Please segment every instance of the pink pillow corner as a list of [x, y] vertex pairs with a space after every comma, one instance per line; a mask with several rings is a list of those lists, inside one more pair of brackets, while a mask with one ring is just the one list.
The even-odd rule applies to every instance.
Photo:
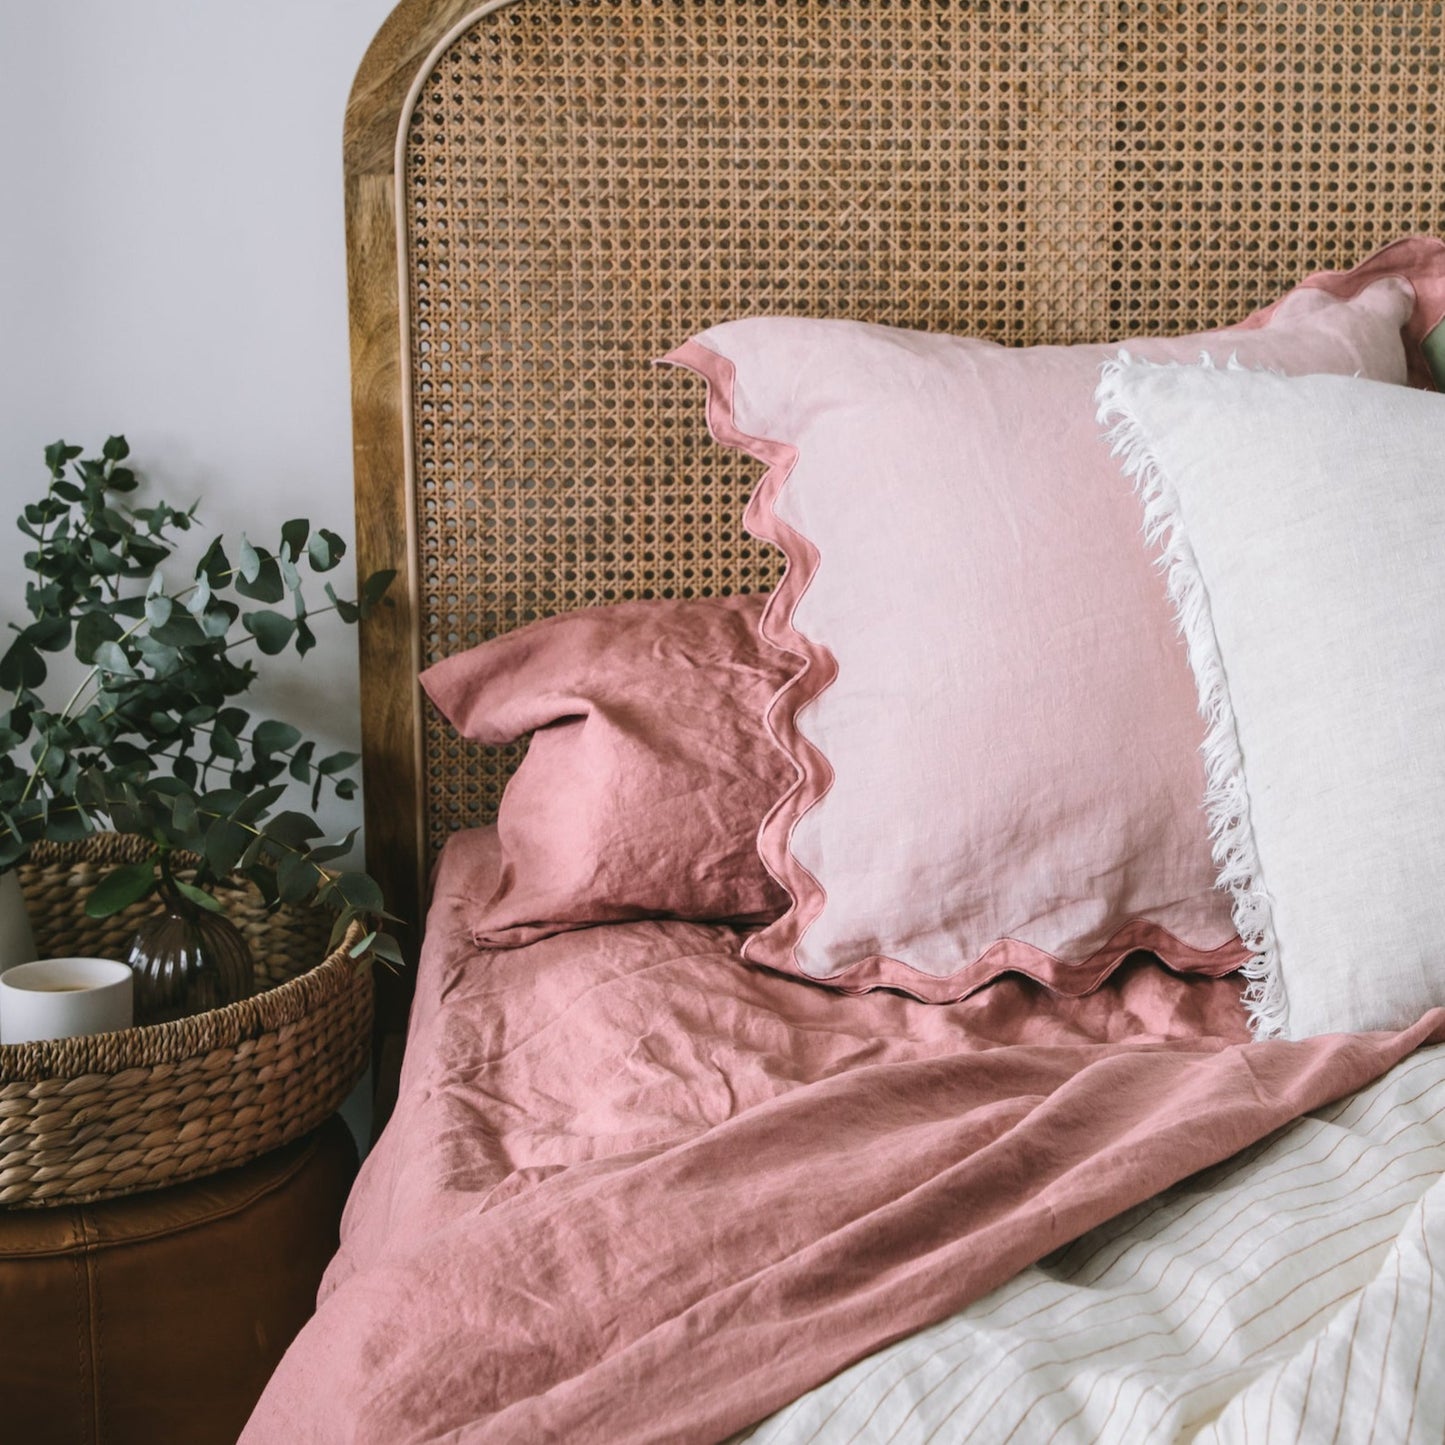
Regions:
[[[661, 360], [698, 373], [707, 384], [707, 422], [716, 441], [754, 456], [766, 467], [745, 512], [749, 531], [778, 545], [786, 557], [785, 575], [761, 619], [760, 631], [769, 644], [807, 663], [778, 694], [768, 714], [768, 727], [797, 770], [798, 780], [778, 801], [763, 824], [758, 845], [769, 870], [787, 886], [793, 904], [779, 920], [747, 941], [744, 954], [756, 962], [852, 992], [887, 986], [935, 1003], [955, 1000], [1014, 969], [1057, 991], [1076, 995], [1096, 988], [1129, 952], [1148, 948], [1175, 970], [1220, 976], [1241, 966], [1249, 955], [1229, 924], [1228, 899], [1205, 886], [1194, 913], [1207, 922], [1192, 938], [1175, 933], [1146, 910], [1125, 910], [1091, 939], [1087, 950], [1050, 947], [1008, 933], [979, 939], [962, 966], [930, 971], [865, 942], [827, 957], [822, 969], [800, 967], [798, 950], [829, 904], [828, 879], [821, 878], [793, 851], [798, 826], [828, 798], [836, 775], [823, 749], [800, 727], [800, 719], [836, 682], [840, 665], [826, 638], [809, 636], [795, 619], [823, 564], [818, 542], [778, 507], [793, 478], [808, 432], [769, 424], [769, 377], [749, 371], [746, 387], [739, 388], [739, 363], [755, 362], [757, 348], [719, 346], [718, 335], [770, 327], [790, 351], [789, 401], [807, 394], [809, 376], [798, 367], [798, 333], [812, 326], [835, 328], [828, 342], [835, 349], [851, 328], [876, 334], [887, 330], [854, 324], [761, 319], [722, 325], [685, 342]], [[1389, 377], [1425, 386], [1431, 381], [1420, 343], [1445, 315], [1445, 244], [1430, 237], [1410, 237], [1388, 246], [1348, 272], [1320, 272], [1223, 334], [1245, 345], [1250, 333], [1266, 333], [1306, 307], [1290, 299], [1313, 290], [1348, 304], [1376, 282], [1392, 277], [1406, 281], [1412, 298], [1408, 316], [1393, 321], [1395, 341], [1372, 334], [1363, 345], [1393, 349], [1402, 374]], [[1202, 805], [1183, 827], [1197, 833], [1188, 886], [1212, 885], [1198, 752], [1202, 726], [1191, 708], [1175, 715], [1171, 745]], [[852, 449], [858, 474], [844, 481], [843, 505], [868, 512], [872, 459], [897, 450], [885, 436], [873, 446]], [[1151, 612], [1160, 653], [1186, 684], [1189, 674], [1160, 586]], [[1092, 353], [1075, 389], [1091, 420], [1094, 373], [1108, 348], [1036, 348], [1051, 355]], [[974, 343], [978, 368], [1009, 365], [1028, 353]], [[1184, 347], [1192, 359], [1215, 332], [1171, 342], [1145, 342], [1145, 353]], [[1108, 538], [1108, 552], [1139, 547], [1136, 529]], [[832, 402], [838, 404], [837, 350], [828, 351]], [[1362, 358], [1339, 346], [1340, 366], [1351, 370]], [[1106, 791], [1116, 780], [1106, 766], [1093, 784]], [[1038, 398], [1023, 394], [1012, 399], [1024, 415]], [[1337, 318], [1332, 308], [1322, 308], [1329, 321], [1314, 328], [1323, 336]], [[926, 342], [959, 340], [894, 332]], [[1146, 676], [1131, 681], [1145, 688], [1154, 680]], [[1115, 860], [1104, 858], [1097, 865], [1105, 873]], [[1004, 850], [998, 869], [1013, 866]]]
[[595, 923], [662, 917], [759, 923], [778, 917], [787, 900], [758, 857], [755, 838], [765, 811], [792, 782], [792, 768], [763, 723], [764, 711], [793, 670], [757, 637], [763, 597], [641, 601], [585, 609], [540, 620], [437, 663], [421, 675], [427, 694], [464, 736], [495, 746], [532, 733], [529, 750], [504, 791], [497, 822], [501, 861], [470, 922], [478, 946], [506, 948]]

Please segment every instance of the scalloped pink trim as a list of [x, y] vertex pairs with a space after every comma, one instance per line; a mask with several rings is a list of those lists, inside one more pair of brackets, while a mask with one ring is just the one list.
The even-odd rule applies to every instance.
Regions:
[[975, 960], [947, 976], [936, 976], [880, 954], [858, 960], [833, 975], [815, 976], [797, 967], [795, 948], [825, 905], [823, 885], [794, 857], [789, 846], [795, 821], [827, 793], [834, 776], [826, 758], [797, 727], [797, 714], [835, 679], [837, 668], [831, 651], [802, 634], [793, 624], [793, 613], [816, 572], [820, 556], [812, 543], [776, 515], [772, 505], [795, 465], [798, 449], [782, 442], [750, 436], [737, 426], [734, 415], [735, 365], [692, 338], [661, 360], [701, 375], [707, 387], [706, 419], [714, 440], [754, 457], [767, 468], [745, 511], [744, 522], [753, 534], [778, 546], [785, 556], [785, 573], [763, 613], [759, 629], [767, 642], [804, 661], [804, 667], [773, 697], [764, 720], [772, 736], [799, 769], [798, 782], [772, 807], [759, 830], [759, 854], [768, 870], [789, 893], [793, 905], [777, 922], [746, 939], [741, 952], [752, 962], [854, 994], [888, 986], [930, 1003], [955, 1002], [1007, 972], [1021, 972], [1056, 993], [1076, 997], [1097, 988], [1129, 954], [1144, 949], [1158, 953], [1176, 970], [1218, 977], [1238, 969], [1249, 955], [1236, 939], [1207, 951], [1188, 945], [1156, 922], [1133, 918], [1114, 933], [1105, 945], [1081, 962], [1068, 962], [1014, 937], [995, 941]]
[[[827, 901], [822, 884], [791, 854], [791, 835], [796, 822], [826, 795], [834, 778], [829, 762], [796, 725], [798, 714], [836, 678], [837, 666], [831, 651], [802, 634], [793, 623], [794, 612], [818, 569], [819, 555], [813, 543], [778, 517], [773, 507], [797, 460], [797, 448], [781, 441], [750, 436], [738, 427], [734, 413], [736, 370], [732, 361], [691, 338], [660, 360], [701, 375], [707, 387], [706, 420], [714, 440], [758, 459], [767, 468], [744, 512], [744, 524], [753, 535], [777, 545], [785, 557], [784, 575], [763, 613], [760, 628], [765, 640], [803, 661], [804, 667], [772, 699], [765, 719], [769, 732], [798, 768], [799, 779], [768, 813], [758, 832], [759, 855], [770, 873], [788, 891], [793, 905], [778, 921], [745, 940], [742, 956], [755, 963], [855, 994], [887, 986], [929, 1003], [955, 1002], [1007, 972], [1019, 972], [1057, 993], [1078, 997], [1098, 987], [1131, 952], [1149, 949], [1176, 971], [1217, 977], [1239, 969], [1251, 955], [1237, 938], [1210, 950], [1197, 949], [1152, 920], [1132, 918], [1087, 958], [1072, 963], [1016, 938], [998, 939], [967, 965], [939, 977], [887, 956], [871, 955], [825, 977], [807, 973], [796, 965], [796, 948]], [[1433, 385], [1420, 343], [1445, 316], [1445, 241], [1417, 236], [1395, 241], [1347, 272], [1322, 271], [1308, 276], [1284, 296], [1223, 331], [1265, 327], [1288, 295], [1307, 286], [1346, 300], [1387, 275], [1403, 280], [1413, 291], [1416, 305], [1404, 330], [1408, 375], [1415, 385]]]
[[1080, 997], [1096, 990], [1129, 956], [1142, 950], [1153, 953], [1173, 972], [1217, 978], [1239, 970], [1250, 955], [1236, 938], [1207, 951], [1193, 947], [1156, 922], [1135, 918], [1122, 925], [1103, 946], [1080, 962], [1070, 962], [1012, 936], [996, 941], [970, 963], [948, 975], [939, 977], [887, 956], [870, 955], [831, 975], [811, 975], [796, 967], [789, 953], [785, 958], [755, 957], [748, 946], [762, 939], [763, 933], [750, 936], [741, 952], [753, 962], [854, 995], [885, 986], [931, 1004], [956, 1003], [1007, 973], [1021, 973], [1059, 996]]
[[792, 624], [793, 613], [816, 572], [820, 556], [812, 542], [775, 515], [773, 504], [797, 460], [797, 448], [781, 442], [753, 437], [739, 430], [734, 418], [735, 365], [731, 361], [691, 338], [661, 360], [696, 372], [707, 384], [706, 415], [710, 433], [720, 444], [743, 451], [768, 468], [745, 508], [744, 524], [751, 533], [778, 546], [785, 556], [785, 573], [761, 614], [760, 631], [766, 641], [804, 662], [802, 669], [773, 697], [764, 719], [770, 734], [798, 769], [798, 780], [765, 816], [758, 833], [759, 854], [767, 870], [789, 894], [793, 905], [777, 922], [745, 942], [744, 956], [777, 967], [785, 966], [771, 957], [757, 959], [753, 950], [764, 938], [787, 959], [786, 971], [809, 977], [792, 965], [795, 946], [822, 911], [826, 896], [820, 882], [793, 856], [790, 845], [793, 825], [825, 795], [833, 783], [833, 772], [825, 756], [797, 729], [797, 714], [835, 679], [838, 667], [830, 650], [806, 637]]

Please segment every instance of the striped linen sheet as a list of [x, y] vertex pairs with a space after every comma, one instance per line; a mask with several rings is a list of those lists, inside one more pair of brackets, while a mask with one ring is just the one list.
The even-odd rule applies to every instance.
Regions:
[[1302, 1118], [1265, 1141], [1099, 1227], [952, 1317], [867, 1358], [734, 1439], [761, 1445], [815, 1441], [833, 1445], [969, 1441], [981, 1445], [1069, 1445], [1073, 1442], [1340, 1442], [1388, 1445], [1445, 1441], [1445, 1044], [1424, 1049], [1360, 1093]]

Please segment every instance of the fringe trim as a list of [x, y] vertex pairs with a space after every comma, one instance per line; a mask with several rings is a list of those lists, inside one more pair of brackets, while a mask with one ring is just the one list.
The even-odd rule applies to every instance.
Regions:
[[[1238, 732], [1205, 586], [1184, 528], [1177, 491], [1160, 468], [1142, 424], [1126, 403], [1122, 384], [1126, 368], [1136, 363], [1125, 349], [1116, 358], [1104, 364], [1096, 396], [1099, 422], [1108, 428], [1106, 437], [1143, 502], [1145, 539], [1161, 548], [1160, 561], [1199, 692], [1199, 707], [1207, 727], [1202, 752], [1206, 773], [1205, 802], [1219, 887], [1230, 892], [1234, 925], [1251, 956], [1242, 970], [1248, 983], [1245, 999], [1256, 1038], [1283, 1036], [1288, 1026], [1288, 1001], [1280, 968], [1270, 900], [1264, 885], [1252, 825]], [[1200, 364], [1212, 368], [1215, 362], [1205, 353]], [[1244, 369], [1233, 356], [1228, 369]]]

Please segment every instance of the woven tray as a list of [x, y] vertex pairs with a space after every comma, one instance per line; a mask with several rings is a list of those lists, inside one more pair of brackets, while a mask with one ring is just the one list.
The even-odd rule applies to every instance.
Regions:
[[[285, 909], [268, 914], [257, 890], [240, 882], [216, 890], [229, 916], [244, 932], [256, 961], [256, 994], [248, 1000], [169, 1023], [53, 1042], [0, 1046], [0, 1208], [42, 1207], [92, 1201], [154, 1189], [241, 1165], [310, 1131], [335, 1111], [365, 1070], [370, 1050], [373, 991], [369, 964], [351, 960], [346, 950], [362, 935], [358, 924], [339, 948], [325, 957], [331, 919], [319, 910]], [[101, 834], [80, 843], [39, 845], [20, 872], [39, 956], [80, 955], [121, 958], [138, 922], [157, 908], [153, 899], [104, 921], [85, 917], [84, 900], [108, 870], [145, 856], [143, 840]]]

